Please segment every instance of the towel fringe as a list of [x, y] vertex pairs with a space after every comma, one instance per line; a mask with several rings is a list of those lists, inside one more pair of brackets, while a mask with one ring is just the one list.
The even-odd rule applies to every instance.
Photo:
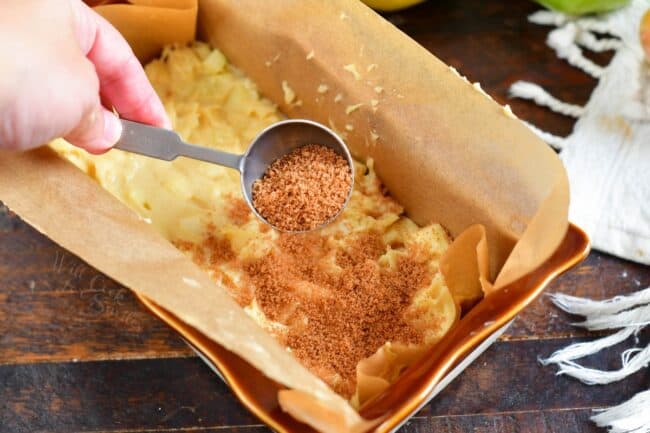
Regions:
[[586, 316], [590, 316], [602, 314], [613, 314], [639, 306], [650, 303], [650, 287], [628, 295], [621, 295], [608, 299], [599, 301], [562, 294], [550, 294], [551, 300], [557, 307], [570, 314]]
[[589, 368], [572, 361], [562, 361], [557, 363], [559, 369], [556, 375], [567, 375], [577, 379], [588, 385], [603, 385], [619, 381], [629, 376], [646, 367], [650, 364], [650, 344], [644, 348], [633, 348], [625, 350], [621, 355], [622, 367], [617, 370], [602, 370]]
[[623, 44], [620, 39], [610, 38], [604, 38], [600, 39], [595, 36], [591, 31], [583, 30], [577, 35], [576, 42], [583, 47], [595, 52], [603, 52], [613, 50], [617, 50], [621, 48]]
[[577, 105], [564, 102], [554, 97], [539, 85], [525, 81], [518, 81], [511, 85], [509, 92], [510, 97], [515, 97], [523, 99], [532, 100], [538, 105], [547, 107], [553, 111], [559, 113], [572, 117], [577, 118], [581, 117], [584, 113], [584, 107]]
[[[600, 52], [620, 49], [623, 43], [617, 38], [597, 38], [593, 32], [611, 34], [611, 25], [607, 22], [592, 18], [575, 19], [561, 13], [548, 10], [540, 10], [528, 16], [528, 21], [535, 24], [552, 26], [557, 28], [549, 33], [546, 43], [555, 51], [557, 56], [565, 60], [573, 66], [596, 78], [600, 78], [605, 69], [584, 56], [579, 45], [593, 51]], [[554, 97], [539, 86], [525, 81], [517, 81], [509, 89], [510, 96], [534, 101], [538, 105], [547, 107], [553, 111], [572, 117], [578, 118], [584, 114], [584, 107], [563, 102]], [[556, 150], [563, 150], [565, 142], [563, 138], [549, 133], [527, 123], [528, 127], [538, 136]]]
[[[558, 366], [557, 375], [567, 375], [589, 385], [602, 385], [621, 380], [650, 365], [650, 344], [643, 348], [639, 347], [628, 348], [621, 353], [621, 368], [617, 370], [602, 370], [586, 367], [574, 361], [624, 342], [650, 324], [650, 287], [631, 294], [617, 296], [606, 300], [596, 301], [585, 298], [561, 294], [550, 294], [553, 303], [565, 312], [585, 316], [585, 321], [572, 324], [592, 330], [597, 329], [621, 329], [616, 333], [588, 342], [576, 343], [552, 353], [550, 357], [538, 360], [544, 365], [554, 364]], [[650, 390], [640, 393], [621, 405], [606, 409], [591, 418], [597, 425], [608, 428], [611, 433], [650, 433]], [[639, 344], [636, 337], [633, 344]]]
[[626, 311], [610, 314], [604, 314], [592, 315], [588, 317], [582, 322], [573, 323], [574, 326], [579, 326], [591, 330], [619, 329], [619, 328], [631, 326], [645, 326], [650, 324], [650, 305], [645, 305]]
[[528, 21], [535, 24], [559, 27], [563, 25], [568, 21], [568, 17], [562, 13], [556, 12], [549, 10], [540, 10], [528, 16]]
[[590, 342], [586, 342], [576, 343], [552, 353], [550, 357], [545, 359], [540, 358], [539, 361], [542, 365], [557, 364], [577, 359], [594, 354], [604, 349], [620, 343], [628, 339], [632, 334], [636, 334], [641, 328], [632, 326], [623, 329], [613, 334]]
[[550, 146], [556, 150], [560, 151], [564, 148], [565, 142], [565, 138], [549, 133], [538, 128], [532, 124], [526, 121], [522, 121], [531, 131]]
[[584, 56], [582, 51], [576, 43], [579, 32], [579, 26], [574, 22], [568, 22], [563, 26], [550, 32], [547, 39], [547, 45], [555, 50], [558, 57], [565, 60], [571, 65], [580, 69], [595, 78], [600, 78], [604, 72], [604, 68], [596, 64]]
[[610, 433], [650, 433], [650, 391], [646, 391], [638, 394], [622, 404], [602, 410], [598, 410], [598, 414], [591, 417], [591, 420], [595, 422], [598, 426], [608, 428]]

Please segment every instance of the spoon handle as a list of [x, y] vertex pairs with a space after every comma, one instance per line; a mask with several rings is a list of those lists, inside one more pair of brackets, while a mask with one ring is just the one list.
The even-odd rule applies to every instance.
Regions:
[[176, 132], [128, 120], [120, 119], [123, 126], [122, 135], [114, 147], [118, 149], [168, 161], [175, 160], [179, 155], [240, 170], [242, 156], [204, 147], [192, 145], [184, 142]]

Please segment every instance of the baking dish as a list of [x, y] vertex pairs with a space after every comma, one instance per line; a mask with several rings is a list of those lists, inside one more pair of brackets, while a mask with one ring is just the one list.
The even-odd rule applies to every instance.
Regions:
[[[586, 258], [590, 249], [588, 237], [579, 227], [571, 224], [562, 242], [553, 255], [538, 268], [480, 302], [448, 332], [446, 336], [421, 359], [405, 371], [388, 390], [361, 408], [360, 413], [368, 419], [383, 418], [382, 423], [368, 431], [374, 433], [388, 433], [396, 430], [443, 389], [493, 343], [507, 328], [516, 315], [536, 299], [553, 280]], [[145, 297], [137, 296], [143, 305], [152, 313], [181, 335], [196, 352], [228, 385], [243, 405], [274, 430], [281, 433], [315, 432], [314, 428], [298, 422], [281, 410], [277, 397], [277, 391], [283, 387], [269, 379], [241, 358], [226, 350]]]

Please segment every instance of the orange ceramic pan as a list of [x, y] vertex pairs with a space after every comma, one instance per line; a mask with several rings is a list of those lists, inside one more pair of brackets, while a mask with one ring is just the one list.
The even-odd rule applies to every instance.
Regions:
[[[543, 290], [552, 280], [584, 259], [589, 251], [589, 241], [587, 235], [575, 225], [570, 225], [562, 242], [553, 255], [537, 269], [491, 295], [479, 303], [450, 330], [447, 335], [420, 360], [404, 372], [398, 380], [382, 394], [365, 404], [361, 409], [361, 415], [369, 419], [381, 417], [384, 421], [367, 433], [387, 433], [393, 431], [406, 421], [439, 392], [495, 340], [505, 329], [515, 316], [540, 295]], [[245, 361], [208, 339], [199, 332], [179, 320], [172, 314], [142, 296], [138, 298], [152, 312], [180, 334], [215, 371], [221, 376], [244, 405], [270, 427], [279, 433], [314, 432], [312, 428], [295, 420], [281, 410], [277, 398], [277, 392], [282, 386], [267, 378]]]

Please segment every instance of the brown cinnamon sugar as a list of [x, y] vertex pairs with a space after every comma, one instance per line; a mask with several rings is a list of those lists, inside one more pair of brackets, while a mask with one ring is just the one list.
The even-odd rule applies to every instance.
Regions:
[[292, 231], [304, 231], [313, 229], [323, 224], [340, 212], [349, 194], [352, 184], [351, 170], [345, 158], [326, 146], [315, 144], [309, 144], [296, 149], [272, 163], [262, 178], [253, 183], [253, 203], [257, 211], [270, 223], [281, 230]]
[[232, 261], [236, 259], [236, 254], [232, 249], [230, 241], [227, 238], [214, 234], [218, 232], [213, 224], [208, 224], [206, 234], [203, 240], [199, 244], [184, 240], [175, 240], [173, 243], [179, 250], [191, 254], [193, 261], [204, 269], [212, 271], [213, 274], [228, 291], [231, 296], [241, 305], [247, 305], [253, 300], [253, 295], [252, 290], [245, 288], [240, 289], [231, 278], [220, 269], [221, 264]]
[[203, 243], [203, 248], [210, 252], [210, 256], [209, 263], [213, 265], [232, 260], [237, 257], [231, 247], [230, 241], [228, 239], [221, 237], [216, 237], [210, 234]]
[[227, 214], [231, 221], [235, 224], [240, 226], [246, 223], [249, 219], [252, 213], [248, 205], [242, 198], [232, 196], [228, 198], [228, 205]]
[[191, 253], [195, 262], [201, 266], [214, 265], [232, 260], [236, 258], [236, 253], [232, 250], [230, 241], [223, 237], [214, 234], [219, 232], [213, 223], [207, 223], [205, 236], [200, 244], [184, 240], [177, 240], [173, 241], [174, 246], [182, 251]]
[[417, 251], [410, 251], [400, 256], [395, 267], [380, 267], [378, 260], [390, 247], [385, 244], [380, 233], [373, 231], [360, 232], [349, 237], [344, 249], [330, 243], [318, 233], [289, 234], [283, 232], [275, 242], [275, 249], [267, 256], [237, 264], [245, 272], [245, 279], [236, 286], [230, 278], [220, 270], [220, 265], [232, 260], [237, 260], [226, 239], [214, 236], [213, 231], [208, 231], [202, 244], [192, 247], [188, 244], [176, 243], [180, 249], [190, 248], [195, 258], [203, 258], [201, 265], [214, 272], [240, 305], [246, 306], [255, 300], [268, 319], [286, 325], [288, 330], [285, 334], [274, 334], [301, 362], [324, 380], [339, 394], [350, 398], [356, 388], [356, 366], [359, 361], [373, 354], [387, 341], [420, 344], [423, 340], [423, 333], [408, 324], [407, 310], [416, 291], [431, 283], [432, 275], [426, 263], [418, 258]]
[[189, 241], [183, 240], [176, 240], [172, 242], [176, 248], [186, 253], [191, 253], [193, 261], [199, 266], [203, 266], [207, 264], [207, 258], [204, 249], [200, 247]]
[[327, 267], [325, 258], [333, 252], [317, 234], [282, 234], [278, 242], [279, 249], [266, 257], [247, 263], [244, 268], [255, 289], [255, 298], [265, 314], [272, 320], [289, 326], [283, 342], [299, 360], [332, 386], [335, 391], [349, 398], [356, 387], [356, 365], [360, 360], [374, 354], [387, 340], [419, 344], [424, 336], [405, 321], [404, 313], [416, 291], [430, 282], [432, 277], [426, 264], [416, 262], [409, 254], [399, 258], [395, 269], [381, 268], [376, 259], [387, 250], [378, 233], [367, 232], [355, 235], [345, 253], [336, 253], [336, 263], [340, 269], [335, 271]]
[[[268, 330], [307, 367], [343, 396], [350, 397], [356, 389], [356, 368], [359, 361], [372, 355], [387, 342], [425, 344], [424, 331], [414, 326], [418, 315], [425, 313], [412, 304], [414, 294], [431, 283], [433, 276], [428, 255], [421, 252], [417, 243], [407, 246], [384, 239], [383, 232], [371, 229], [333, 236], [320, 232], [294, 234], [280, 233], [272, 238], [270, 251], [266, 256], [246, 259], [237, 255], [230, 242], [213, 224], [209, 224], [200, 244], [177, 242], [179, 248], [191, 252], [196, 262], [213, 275], [242, 307], [252, 306], [253, 301], [268, 320], [285, 326]], [[246, 224], [250, 216], [245, 207], [234, 198], [228, 202], [229, 218], [237, 224]], [[394, 251], [390, 260], [378, 260], [393, 248], [398, 248], [399, 252]], [[427, 323], [428, 329], [435, 329], [437, 323]], [[229, 275], [237, 275], [237, 283]]]

